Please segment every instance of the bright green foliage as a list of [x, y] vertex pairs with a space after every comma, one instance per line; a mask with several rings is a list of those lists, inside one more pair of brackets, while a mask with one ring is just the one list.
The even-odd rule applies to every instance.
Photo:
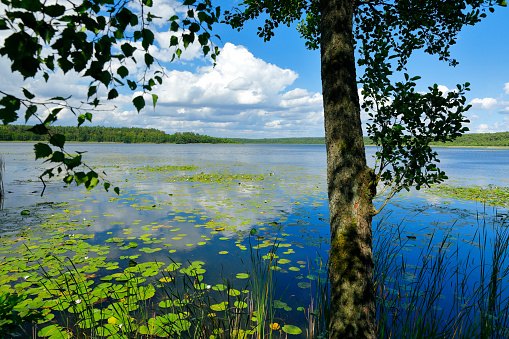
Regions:
[[[73, 71], [90, 80], [87, 95], [87, 102], [77, 106], [70, 103], [69, 98], [58, 96], [45, 101], [37, 99], [35, 95], [23, 87], [23, 97], [0, 90], [0, 119], [4, 125], [14, 122], [24, 111], [26, 123], [34, 119], [39, 122], [29, 130], [37, 135], [48, 136], [49, 143], [40, 143], [35, 146], [36, 159], [44, 158], [53, 165], [40, 176], [40, 180], [65, 172], [65, 183], [84, 184], [89, 190], [99, 183], [98, 174], [89, 168], [87, 173], [76, 169], [82, 164], [81, 155], [73, 156], [64, 151], [65, 135], [52, 132], [51, 124], [57, 120], [59, 114], [64, 108], [72, 112], [77, 118], [79, 127], [86, 121], [92, 122], [92, 113], [101, 104], [99, 93], [101, 89], [107, 91], [107, 100], [118, 98], [120, 88], [126, 84], [133, 91], [150, 92], [155, 85], [162, 83], [163, 71], [146, 72], [157, 62], [149, 49], [155, 45], [153, 20], [159, 17], [151, 13], [153, 2], [149, 0], [123, 0], [115, 2], [107, 0], [79, 1], [70, 7], [58, 3], [49, 5], [44, 1], [36, 0], [2, 1], [6, 11], [0, 17], [0, 29], [9, 32], [0, 49], [0, 55], [7, 57], [11, 63], [11, 71], [22, 75], [24, 79], [43, 77], [47, 81], [54, 72], [61, 70], [65, 74]], [[175, 33], [167, 43], [175, 48], [173, 58], [181, 56], [180, 42], [185, 48], [196, 40], [202, 47], [203, 55], [209, 55], [214, 61], [219, 51], [216, 46], [212, 52], [209, 32], [220, 15], [219, 9], [212, 6], [210, 0], [192, 1], [183, 2], [188, 9], [185, 19], [175, 15], [167, 19], [171, 24], [171, 30]], [[130, 73], [125, 64], [130, 60], [140, 63], [133, 55], [138, 51], [142, 51], [145, 71], [140, 79]], [[145, 107], [145, 97], [139, 94], [132, 101], [138, 112]], [[157, 96], [152, 94], [152, 105], [156, 104]], [[104, 181], [103, 186], [107, 191], [111, 184]], [[37, 111], [50, 112], [45, 117]], [[52, 145], [59, 150], [54, 151]]]

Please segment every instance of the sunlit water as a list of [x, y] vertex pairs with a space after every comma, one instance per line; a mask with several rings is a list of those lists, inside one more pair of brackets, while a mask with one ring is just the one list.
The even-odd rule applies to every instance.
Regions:
[[[0, 261], [12, 255], [12, 249], [18, 248], [16, 255], [22, 255], [21, 246], [39, 246], [30, 238], [35, 236], [50, 237], [56, 234], [72, 239], [74, 234], [95, 235], [86, 242], [100, 248], [87, 257], [106, 255], [106, 261], [114, 264], [96, 271], [96, 279], [121, 271], [129, 265], [129, 256], [137, 256], [135, 261], [179, 262], [202, 261], [207, 284], [216, 284], [230, 278], [241, 290], [246, 281], [235, 276], [250, 269], [250, 246], [277, 239], [281, 246], [277, 253], [281, 261], [278, 279], [278, 296], [288, 304], [287, 309], [281, 308], [278, 315], [282, 323], [303, 321], [296, 308], [309, 306], [309, 290], [306, 284], [323, 271], [315, 272], [317, 256], [326, 259], [329, 242], [328, 213], [326, 189], [326, 159], [325, 146], [313, 145], [179, 145], [69, 144], [68, 152], [85, 151], [84, 161], [122, 190], [120, 197], [99, 187], [90, 192], [75, 186], [65, 187], [60, 179], [49, 180], [42, 198], [43, 185], [37, 178], [48, 165], [34, 159], [32, 144], [0, 143], [5, 165], [3, 177], [5, 194], [4, 208], [0, 213], [0, 236], [12, 242], [0, 248]], [[452, 200], [429, 193], [411, 190], [397, 195], [374, 221], [374, 228], [383, 231], [404, 244], [402, 254], [411, 262], [419, 257], [420, 250], [432, 244], [456, 249], [459, 257], [465, 258], [468, 254], [478, 250], [479, 226], [488, 225], [485, 229], [488, 237], [492, 237], [495, 215], [506, 213], [505, 209], [495, 209], [476, 202]], [[438, 148], [441, 167], [450, 178], [448, 182], [454, 185], [509, 186], [509, 150]], [[245, 175], [221, 182], [205, 182], [183, 179], [184, 175], [203, 174]], [[193, 171], [149, 171], [162, 166], [195, 166]], [[38, 224], [51, 221], [56, 218], [55, 230], [38, 231]], [[366, 147], [368, 162], [372, 167], [376, 147]], [[137, 248], [125, 246], [130, 240], [138, 243]], [[75, 253], [63, 250], [60, 255], [72, 257]], [[30, 215], [21, 215], [21, 210], [30, 210]], [[13, 273], [5, 269], [1, 274], [8, 275]]]

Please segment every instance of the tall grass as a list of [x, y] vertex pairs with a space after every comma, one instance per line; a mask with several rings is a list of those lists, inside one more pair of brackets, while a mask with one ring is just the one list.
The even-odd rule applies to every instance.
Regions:
[[420, 249], [419, 256], [410, 263], [408, 257], [401, 253], [408, 239], [404, 242], [401, 231], [395, 237], [401, 241], [395, 245], [393, 236], [382, 229], [375, 248], [375, 286], [377, 297], [377, 330], [378, 338], [507, 338], [509, 334], [509, 292], [506, 277], [509, 272], [508, 258], [509, 230], [505, 221], [499, 220], [488, 226], [485, 220], [478, 227], [477, 232], [469, 245], [471, 249], [466, 255], [458, 243], [454, 244], [450, 241], [451, 235], [446, 233], [436, 242], [436, 236], [432, 236], [425, 247]]
[[250, 258], [251, 262], [250, 287], [250, 294], [249, 307], [250, 313], [254, 315], [256, 320], [256, 338], [262, 338], [271, 337], [275, 327], [270, 325], [274, 323], [274, 310], [273, 303], [275, 299], [276, 271], [272, 268], [277, 266], [276, 261], [277, 244], [271, 247], [268, 253], [264, 257], [259, 250], [254, 250], [250, 242]]

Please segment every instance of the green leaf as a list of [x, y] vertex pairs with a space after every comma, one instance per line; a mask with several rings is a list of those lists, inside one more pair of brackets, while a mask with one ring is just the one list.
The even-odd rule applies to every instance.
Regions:
[[36, 96], [24, 88], [22, 88], [23, 93], [26, 98], [28, 99], [32, 99]]
[[80, 127], [85, 121], [85, 116], [82, 114], [80, 114], [77, 119], [78, 119], [78, 127]]
[[114, 98], [118, 97], [118, 93], [116, 89], [115, 90], [114, 88], [110, 90], [108, 94], [108, 100], [114, 99]]
[[25, 123], [27, 123], [31, 116], [37, 112], [37, 106], [33, 105], [27, 108], [25, 115]]
[[125, 78], [129, 73], [128, 69], [124, 66], [122, 66], [117, 69], [117, 74], [121, 76], [121, 78]]
[[139, 113], [141, 109], [143, 109], [145, 105], [145, 101], [142, 95], [135, 97], [132, 101], [136, 108], [138, 112]]
[[299, 327], [292, 325], [284, 325], [282, 329], [285, 333], [293, 335], [297, 335], [302, 333], [302, 331]]
[[39, 135], [43, 135], [48, 134], [48, 128], [43, 124], [39, 124], [35, 125], [27, 130], [32, 132], [35, 134]]
[[62, 16], [65, 12], [65, 6], [56, 4], [58, 5], [54, 5], [46, 6], [44, 8], [44, 13], [52, 17], [57, 17]]
[[189, 45], [190, 44], [194, 42], [195, 38], [195, 34], [192, 32], [188, 34], [182, 34], [183, 44], [184, 42], [184, 48], [187, 48]]
[[156, 105], [158, 99], [158, 96], [156, 94], [152, 94], [153, 107], [154, 107], [155, 109]]
[[172, 21], [172, 22], [170, 26], [170, 30], [174, 32], [178, 32], [179, 28], [179, 24], [175, 21]]
[[55, 162], [60, 163], [64, 162], [64, 160], [65, 158], [63, 153], [59, 151], [55, 151], [50, 159], [51, 162]]
[[68, 169], [72, 170], [72, 169], [81, 165], [81, 155], [77, 155], [77, 156], [70, 158], [65, 159], [64, 163], [65, 163], [68, 168]]
[[97, 87], [95, 86], [90, 86], [88, 90], [87, 96], [87, 100], [95, 94], [96, 94], [97, 90]]
[[58, 337], [58, 335], [63, 335], [63, 333], [66, 333], [65, 330], [58, 325], [54, 324], [52, 324], [41, 329], [37, 334], [42, 337]]
[[195, 23], [192, 23], [189, 28], [190, 31], [194, 33], [199, 31], [200, 29], [200, 28], [199, 24]]
[[134, 91], [137, 87], [137, 85], [134, 81], [128, 80], [127, 81], [128, 85], [130, 89]]
[[150, 67], [154, 61], [154, 58], [148, 53], [146, 53], [144, 57], [145, 59], [145, 64], [148, 66], [146, 67]]
[[66, 140], [65, 135], [59, 134], [55, 134], [51, 136], [49, 142], [53, 145], [60, 148], [63, 148], [65, 141]]
[[92, 177], [90, 180], [85, 183], [87, 190], [90, 190], [97, 186], [97, 185], [99, 181], [97, 177]]
[[76, 172], [74, 176], [75, 181], [77, 185], [81, 185], [83, 183], [87, 182], [89, 179], [84, 172]]
[[88, 113], [82, 114], [81, 113], [78, 117], [78, 127], [80, 127], [87, 119], [90, 122], [92, 122], [92, 113], [86, 112]]
[[127, 57], [131, 57], [136, 49], [136, 48], [132, 46], [128, 43], [125, 43], [121, 45], [121, 49], [125, 56]]
[[18, 119], [18, 115], [17, 115], [16, 111], [20, 109], [20, 100], [12, 96], [8, 95], [7, 95], [0, 99], [0, 105], [4, 106], [5, 108], [4, 109], [0, 109], [0, 118], [3, 122], [5, 125], [15, 121]]
[[111, 73], [108, 71], [102, 71], [98, 79], [107, 87], [111, 81], [112, 77]]
[[148, 50], [149, 46], [153, 44], [154, 39], [154, 35], [152, 31], [144, 28], [141, 32], [143, 38], [142, 45], [145, 50]]
[[36, 160], [40, 158], [44, 158], [50, 156], [53, 152], [51, 148], [51, 147], [46, 144], [42, 143], [38, 143], [34, 145], [34, 148]]

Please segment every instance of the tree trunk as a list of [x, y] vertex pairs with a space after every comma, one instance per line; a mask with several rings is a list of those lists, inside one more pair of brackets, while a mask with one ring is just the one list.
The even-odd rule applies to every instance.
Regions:
[[331, 235], [331, 247], [329, 255], [329, 275], [331, 283], [331, 316], [328, 326], [330, 338], [375, 338], [375, 300], [373, 282], [373, 264], [371, 223], [373, 212], [372, 200], [375, 193], [373, 171], [367, 167], [360, 116], [360, 107], [357, 88], [352, 27], [355, 0], [321, 0], [321, 70], [327, 156], [328, 189]]

